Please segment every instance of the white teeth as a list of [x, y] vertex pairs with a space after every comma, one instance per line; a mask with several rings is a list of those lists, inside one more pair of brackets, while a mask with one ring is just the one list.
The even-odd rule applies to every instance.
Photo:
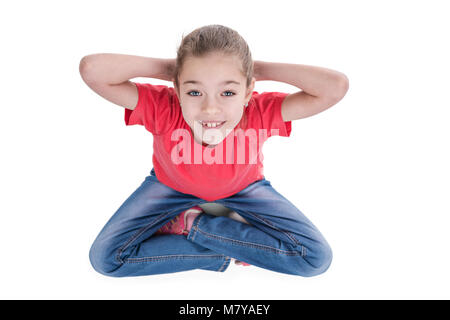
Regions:
[[214, 128], [222, 124], [224, 122], [208, 123], [203, 123], [202, 121], [198, 121], [204, 126], [210, 128]]

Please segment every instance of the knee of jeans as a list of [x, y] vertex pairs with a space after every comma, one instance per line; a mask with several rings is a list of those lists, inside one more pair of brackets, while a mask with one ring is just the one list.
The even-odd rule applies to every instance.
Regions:
[[302, 268], [302, 276], [306, 277], [310, 277], [319, 275], [327, 271], [332, 262], [333, 254], [331, 249], [327, 242], [319, 242], [314, 248], [306, 249], [306, 253], [303, 259], [307, 262], [308, 266], [307, 268]]
[[113, 251], [108, 250], [107, 246], [96, 240], [92, 245], [89, 252], [89, 256], [90, 262], [95, 271], [103, 275], [108, 276], [114, 277], [113, 271], [118, 268], [115, 266], [114, 259], [115, 259], [114, 254], [112, 254]]

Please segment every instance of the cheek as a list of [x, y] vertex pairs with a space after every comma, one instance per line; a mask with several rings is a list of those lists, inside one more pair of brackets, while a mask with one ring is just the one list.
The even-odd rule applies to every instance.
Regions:
[[184, 118], [187, 122], [189, 121], [193, 121], [194, 117], [195, 119], [195, 114], [191, 108], [182, 107], [181, 110], [182, 110], [182, 114]]
[[243, 114], [243, 108], [236, 108], [235, 110], [234, 108], [230, 114], [230, 118], [231, 118], [238, 121], [240, 120]]

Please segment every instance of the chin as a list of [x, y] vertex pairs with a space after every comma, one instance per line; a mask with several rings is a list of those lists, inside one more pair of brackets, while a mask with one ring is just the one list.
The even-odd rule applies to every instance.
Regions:
[[226, 136], [225, 134], [221, 132], [217, 132], [216, 134], [210, 134], [212, 135], [204, 134], [203, 136], [201, 139], [201, 140], [204, 144], [215, 145], [216, 145], [220, 143], [224, 140]]

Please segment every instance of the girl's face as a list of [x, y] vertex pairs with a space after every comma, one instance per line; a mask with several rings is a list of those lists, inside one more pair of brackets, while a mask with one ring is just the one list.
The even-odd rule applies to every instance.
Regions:
[[199, 143], [213, 146], [219, 143], [237, 126], [243, 115], [244, 105], [251, 99], [255, 81], [254, 77], [249, 88], [246, 88], [246, 79], [240, 72], [240, 62], [238, 57], [216, 53], [212, 53], [204, 57], [189, 57], [185, 61], [179, 77], [180, 88], [176, 89], [181, 106], [183, 117], [192, 130], [195, 140]]

